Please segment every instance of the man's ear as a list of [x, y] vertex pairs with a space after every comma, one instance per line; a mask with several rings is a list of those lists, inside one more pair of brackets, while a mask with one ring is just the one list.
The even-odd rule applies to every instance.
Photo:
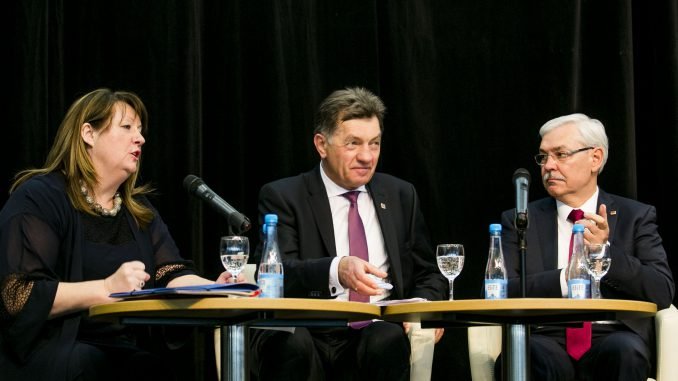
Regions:
[[323, 159], [327, 156], [326, 149], [327, 140], [324, 135], [318, 133], [314, 135], [314, 144], [321, 158], [322, 159]]
[[603, 149], [599, 147], [595, 147], [593, 150], [592, 159], [592, 172], [597, 173], [600, 171], [600, 168], [603, 162]]
[[86, 144], [90, 146], [93, 146], [95, 138], [95, 131], [91, 124], [89, 123], [84, 123], [81, 127], [81, 137]]

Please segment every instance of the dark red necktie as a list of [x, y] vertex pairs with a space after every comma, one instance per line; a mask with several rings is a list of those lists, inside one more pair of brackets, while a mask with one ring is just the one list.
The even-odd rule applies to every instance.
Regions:
[[[359, 214], [357, 201], [360, 191], [351, 191], [342, 195], [350, 201], [350, 206], [348, 216], [349, 254], [369, 262], [368, 248], [366, 236], [363, 223]], [[369, 303], [371, 297], [349, 290], [349, 301], [364, 302]], [[349, 327], [356, 329], [361, 329], [371, 324], [372, 320], [358, 321], [349, 323]]]
[[[578, 360], [590, 349], [591, 345], [592, 330], [591, 329], [591, 322], [583, 322], [583, 326], [580, 328], [566, 328], [566, 348], [567, 352], [573, 359]], [[579, 209], [573, 209], [568, 216], [568, 220], [574, 223], [584, 218], [584, 212]], [[570, 240], [568, 259], [572, 255], [573, 247], [573, 234]]]
[[[350, 255], [354, 256], [369, 262], [368, 249], [366, 236], [362, 220], [359, 214], [357, 201], [360, 191], [351, 191], [341, 195], [350, 201], [350, 206], [348, 214], [348, 230]], [[360, 294], [351, 290], [349, 292], [349, 301], [365, 302], [369, 302], [370, 300], [369, 296]]]

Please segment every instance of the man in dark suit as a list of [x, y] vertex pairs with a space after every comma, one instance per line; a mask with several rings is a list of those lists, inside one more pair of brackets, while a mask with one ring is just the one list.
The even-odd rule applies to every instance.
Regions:
[[[583, 210], [583, 218], [575, 222], [585, 227], [585, 241], [591, 243], [608, 243], [611, 257], [611, 267], [601, 281], [602, 298], [639, 300], [656, 303], [659, 309], [668, 307], [673, 299], [675, 287], [662, 242], [657, 230], [655, 207], [607, 193], [597, 187], [597, 179], [608, 157], [608, 141], [603, 124], [582, 114], [573, 114], [553, 119], [540, 128], [541, 142], [536, 160], [540, 166], [542, 181], [550, 197], [530, 203], [528, 207], [529, 225], [526, 232], [527, 249], [526, 264], [526, 296], [531, 297], [567, 297], [565, 270], [568, 260], [570, 239], [573, 223], [569, 213], [575, 209]], [[533, 327], [530, 338], [532, 380], [646, 380], [653, 371], [654, 327], [652, 318], [625, 321], [593, 322], [590, 332], [592, 339], [578, 352], [571, 350], [573, 338], [567, 336], [564, 328], [550, 327]], [[509, 278], [509, 297], [519, 297], [519, 256], [517, 232], [514, 226], [514, 210], [502, 213], [503, 247]], [[587, 331], [586, 325], [580, 331]]]
[[[445, 299], [448, 291], [448, 281], [438, 271], [416, 191], [412, 184], [388, 175], [375, 172], [380, 153], [385, 107], [379, 98], [364, 88], [347, 88], [333, 92], [323, 101], [317, 113], [313, 142], [321, 158], [320, 164], [311, 171], [269, 183], [262, 187], [259, 197], [259, 216], [274, 212], [279, 217], [278, 238], [283, 260], [285, 277], [284, 286], [285, 297], [354, 300], [353, 295], [372, 302], [387, 298], [398, 299], [419, 297], [431, 300]], [[403, 325], [380, 321], [376, 321], [363, 328], [296, 328], [294, 333], [257, 330], [253, 332], [252, 371], [261, 380], [353, 380], [409, 380], [410, 346]], [[357, 191], [357, 207], [364, 230], [369, 256], [368, 260], [361, 259], [353, 253], [353, 236], [349, 241], [350, 211], [355, 205], [346, 197], [349, 191]], [[370, 274], [387, 281], [394, 287], [390, 290], [380, 288]]]

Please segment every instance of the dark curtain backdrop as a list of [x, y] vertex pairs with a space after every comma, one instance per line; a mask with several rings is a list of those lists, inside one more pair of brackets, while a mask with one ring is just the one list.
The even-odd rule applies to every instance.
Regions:
[[[268, 181], [306, 171], [320, 160], [312, 147], [312, 117], [317, 104], [334, 89], [362, 85], [382, 96], [388, 109], [380, 169], [410, 181], [418, 188], [434, 243], [462, 242], [467, 248], [467, 263], [454, 288], [457, 298], [479, 298], [487, 248], [488, 224], [499, 221], [500, 211], [514, 207], [512, 173], [524, 166], [532, 173], [530, 200], [545, 196], [533, 157], [539, 144], [538, 129], [549, 118], [580, 111], [604, 122], [610, 139], [610, 160], [599, 180], [605, 190], [655, 205], [664, 242], [674, 273], [678, 268], [675, 252], [678, 248], [675, 196], [678, 192], [676, 144], [678, 140], [678, 7], [675, 0], [635, 1], [560, 0], [508, 2], [467, 0], [215, 1], [159, 0], [135, 1], [11, 0], [2, 11], [6, 91], [0, 181], [3, 202], [13, 175], [22, 168], [41, 166], [63, 114], [75, 98], [99, 86], [136, 91], [147, 103], [151, 117], [142, 162], [142, 180], [154, 184], [158, 191], [154, 201], [186, 257], [192, 258], [206, 275], [213, 277], [222, 270], [217, 254], [219, 237], [227, 233], [226, 221], [182, 189], [183, 177], [194, 173], [231, 204], [256, 222], [258, 188]], [[214, 374], [209, 331], [195, 329], [194, 338], [179, 352], [187, 364], [180, 370], [187, 379], [212, 379]], [[460, 372], [460, 379], [466, 378], [463, 330], [450, 330], [436, 351], [435, 376]], [[258, 224], [247, 234], [256, 245]]]

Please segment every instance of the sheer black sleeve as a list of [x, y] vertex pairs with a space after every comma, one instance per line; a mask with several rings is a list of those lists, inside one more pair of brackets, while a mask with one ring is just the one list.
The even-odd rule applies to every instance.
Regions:
[[156, 271], [154, 275], [157, 287], [165, 287], [171, 280], [183, 275], [196, 274], [192, 261], [184, 259], [180, 254], [179, 250], [166, 225], [157, 210], [148, 203], [146, 204], [153, 209], [155, 217], [149, 227], [150, 236], [154, 254], [156, 267]]
[[6, 221], [1, 227], [0, 238], [0, 322], [3, 338], [9, 346], [20, 355], [28, 353], [35, 343], [47, 323], [49, 313], [53, 304], [58, 284], [58, 278], [55, 271], [57, 264], [60, 241], [50, 226], [36, 216], [28, 214], [19, 214]]

